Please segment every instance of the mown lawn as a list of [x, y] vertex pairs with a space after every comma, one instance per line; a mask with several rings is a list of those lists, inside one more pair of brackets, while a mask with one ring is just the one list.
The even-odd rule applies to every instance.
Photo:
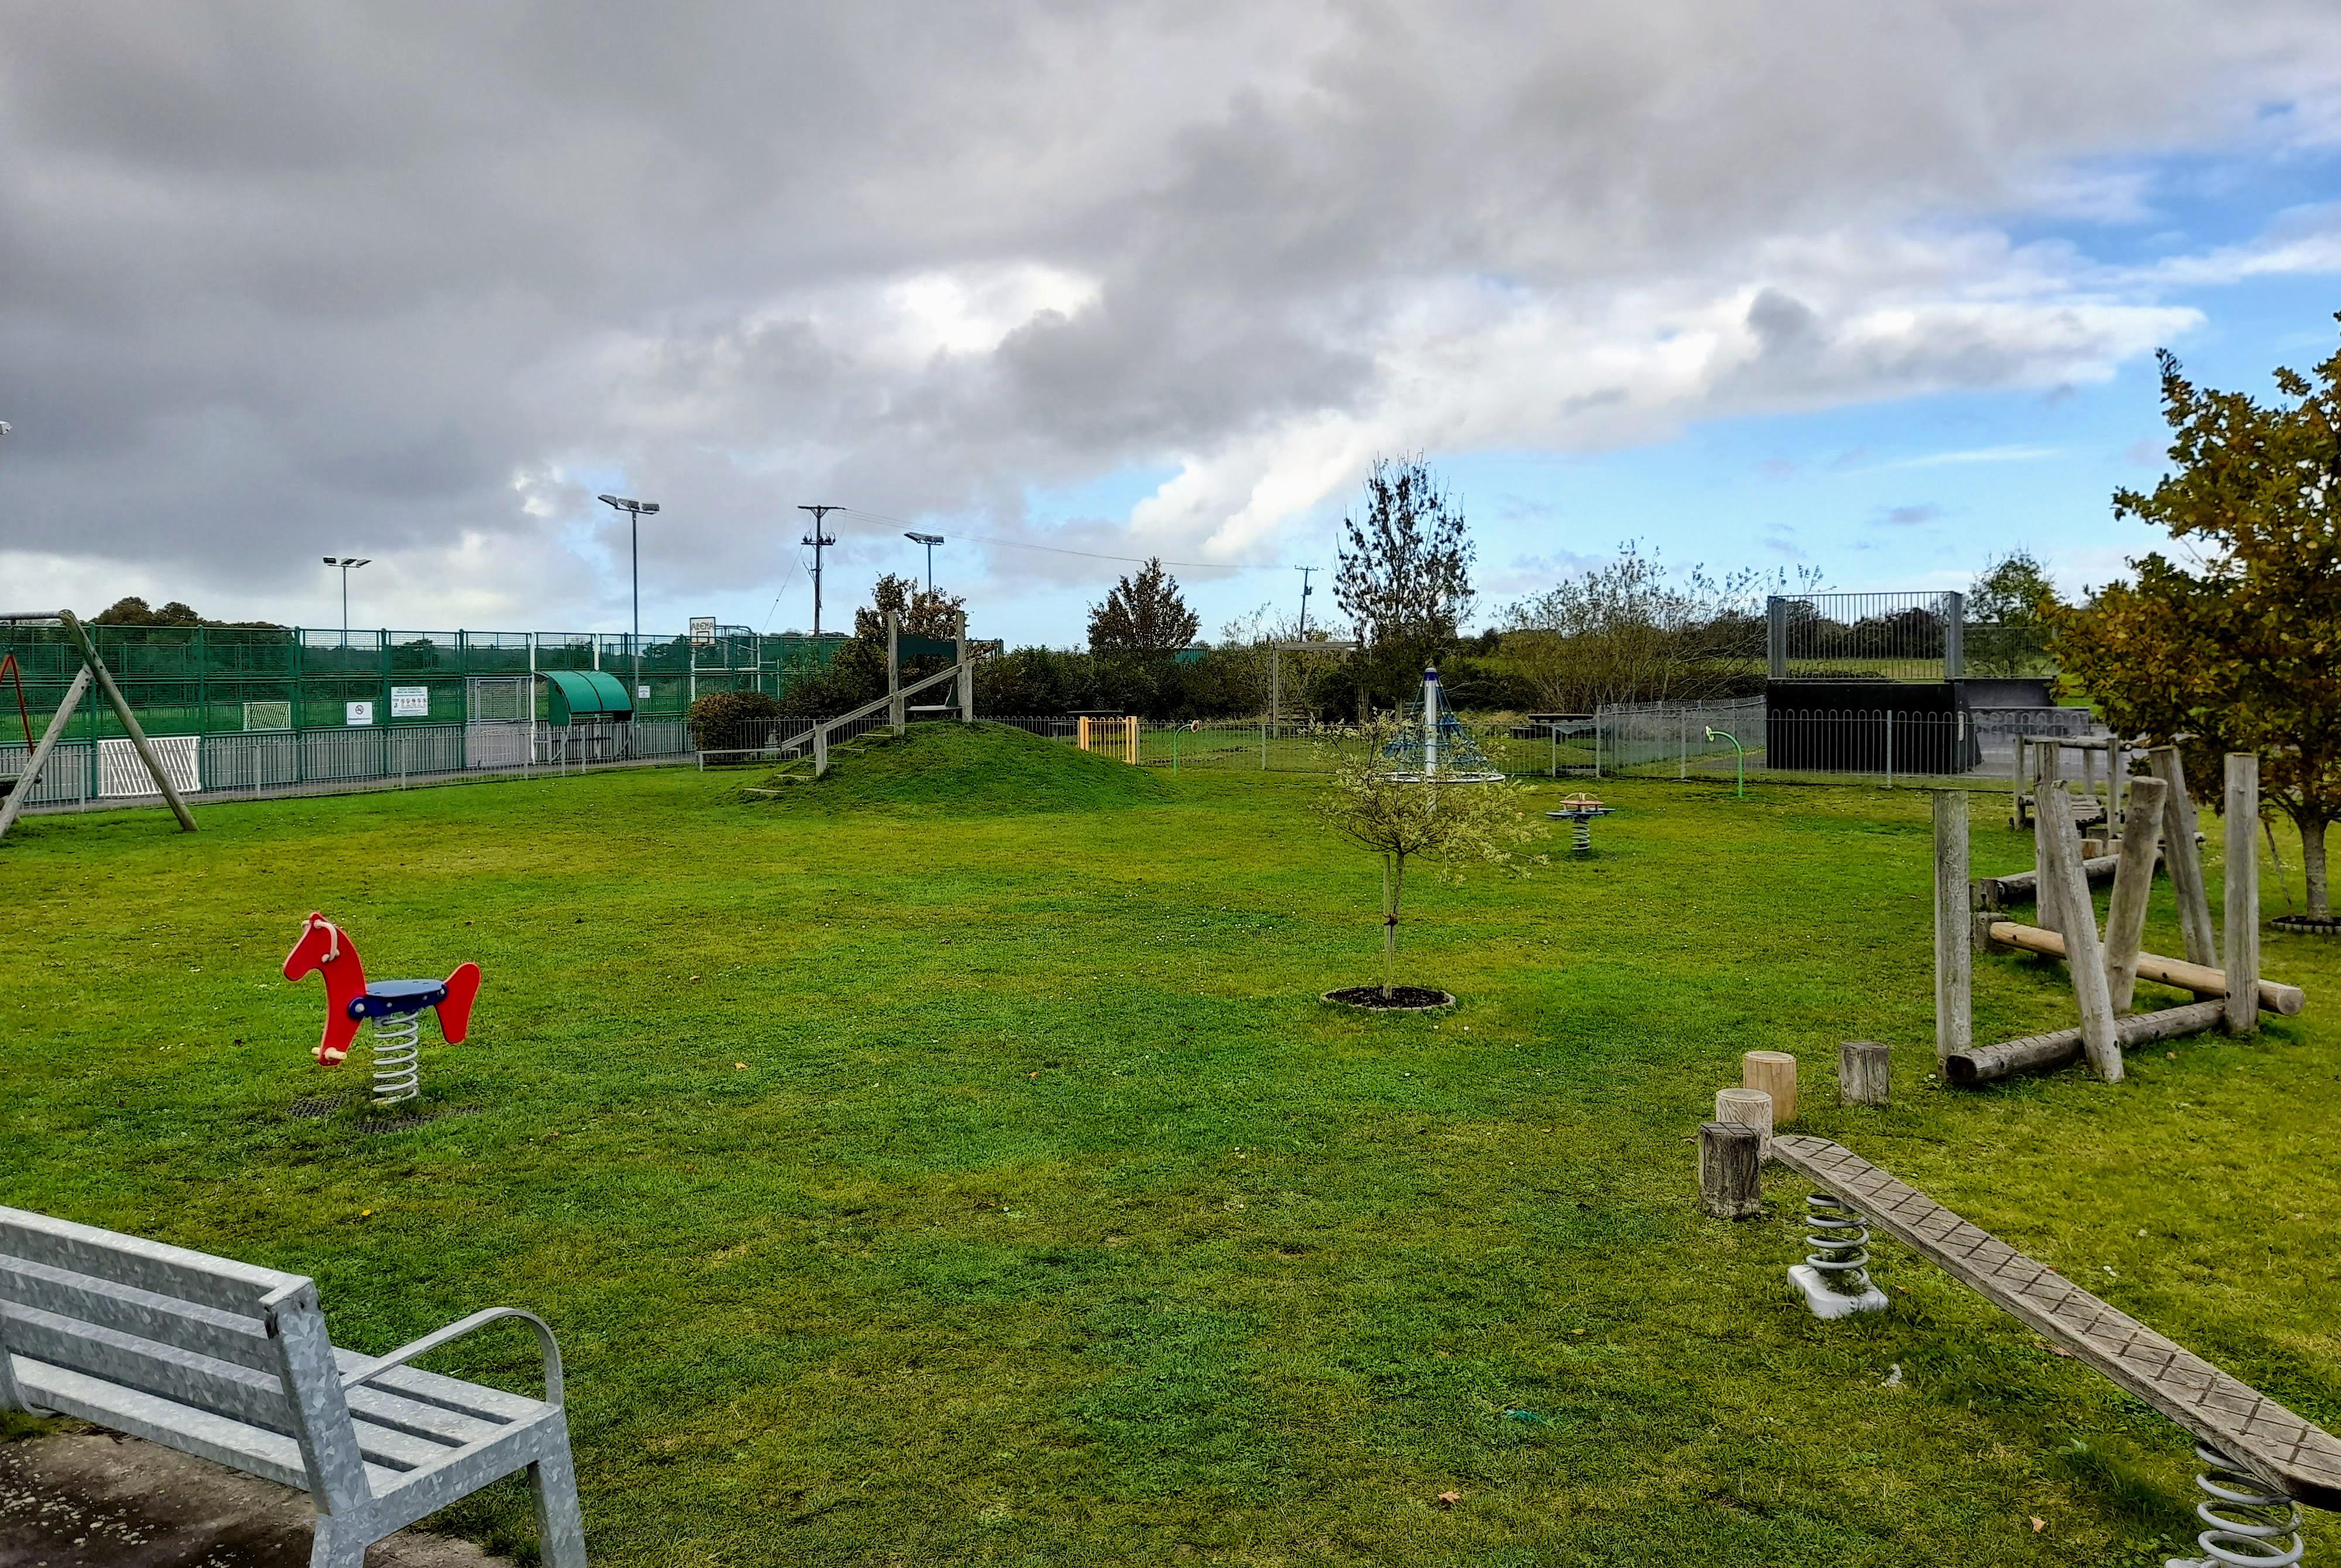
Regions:
[[[1926, 798], [1906, 791], [1612, 783], [1593, 859], [1417, 892], [1405, 969], [1463, 997], [1449, 1016], [1364, 1019], [1322, 1007], [1318, 992], [1374, 977], [1375, 869], [1306, 824], [1303, 778], [1186, 774], [1150, 790], [1010, 789], [975, 805], [742, 804], [731, 778], [672, 770], [206, 809], [192, 839], [154, 812], [31, 820], [0, 851], [0, 1201], [316, 1275], [340, 1342], [379, 1350], [489, 1303], [533, 1306], [563, 1335], [592, 1548], [611, 1567], [774, 1563], [2154, 1563], [2194, 1530], [2181, 1434], [1888, 1242], [1878, 1249], [1891, 1314], [1827, 1326], [1808, 1316], [1781, 1277], [1800, 1254], [1799, 1189], [1776, 1175], [1771, 1215], [1734, 1226], [1693, 1209], [1694, 1128], [1751, 1047], [1799, 1054], [1809, 1130], [1841, 1139], [2314, 1419], [2341, 1424], [2334, 1128], [2341, 947], [2268, 933], [2266, 972], [2310, 987], [2310, 1010], [2247, 1041], [2207, 1036], [2138, 1054], [2117, 1088], [2073, 1074], [1968, 1094], [1932, 1085]], [[425, 1052], [435, 1120], [389, 1135], [286, 1115], [294, 1101], [355, 1081], [314, 1064], [323, 994], [275, 972], [310, 908], [344, 922], [376, 977], [486, 969], [473, 1042]], [[1980, 960], [1978, 1034], [1994, 1038], [2068, 1021], [2057, 970]], [[1832, 1053], [1845, 1037], [1892, 1042], [1898, 1103], [1883, 1113], [1835, 1105]], [[525, 1493], [508, 1483], [434, 1522], [503, 1551], [529, 1550]], [[1978, 872], [2029, 863], [1995, 795], [1976, 800]], [[526, 1383], [519, 1335], [473, 1342], [433, 1365]], [[2178, 950], [2166, 894], [2151, 945]]]

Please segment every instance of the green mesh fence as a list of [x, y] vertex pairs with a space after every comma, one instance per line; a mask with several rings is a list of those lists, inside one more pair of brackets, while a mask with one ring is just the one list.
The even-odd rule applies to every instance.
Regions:
[[[307, 630], [294, 628], [108, 626], [88, 627], [105, 662], [146, 729], [164, 735], [348, 728], [355, 703], [373, 727], [462, 722], [472, 718], [470, 682], [478, 678], [525, 679], [537, 670], [600, 669], [631, 680], [637, 650], [627, 634]], [[825, 667], [844, 638], [757, 634], [732, 629], [696, 642], [688, 636], [643, 637], [639, 646], [642, 719], [680, 719], [696, 695], [753, 689], [784, 700], [792, 683]], [[61, 701], [79, 663], [63, 629], [0, 622], [0, 651], [16, 656], [35, 735]], [[71, 739], [102, 738], [121, 733], [110, 709], [94, 694], [75, 715]], [[19, 741], [14, 683], [0, 684], [0, 741]], [[543, 682], [533, 682], [536, 717], [545, 717]]]

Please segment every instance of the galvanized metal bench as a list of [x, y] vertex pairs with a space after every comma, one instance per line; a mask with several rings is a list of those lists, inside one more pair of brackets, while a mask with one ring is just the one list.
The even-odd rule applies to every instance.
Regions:
[[2284, 1518], [2286, 1499], [2328, 1510], [2341, 1509], [2341, 1440], [2187, 1351], [1834, 1142], [1811, 1136], [1775, 1136], [1768, 1157], [1788, 1166], [1866, 1221], [1893, 1236], [2191, 1434], [2213, 1474], [2197, 1479], [2211, 1499], [2197, 1510], [2209, 1529], [2199, 1541], [2214, 1562], [2277, 1564], [2298, 1562], [2297, 1513]]
[[[525, 1468], [533, 1487], [545, 1560], [553, 1568], [584, 1568], [586, 1559], [564, 1412], [559, 1353], [550, 1328], [533, 1315], [506, 1307], [482, 1311], [379, 1357], [332, 1346], [312, 1279], [0, 1206], [0, 1406], [73, 1416], [311, 1493], [318, 1511], [313, 1568], [360, 1568], [368, 1545], [499, 1478]], [[546, 1394], [532, 1399], [414, 1368], [406, 1363], [485, 1325], [509, 1317], [529, 1323], [541, 1344]]]

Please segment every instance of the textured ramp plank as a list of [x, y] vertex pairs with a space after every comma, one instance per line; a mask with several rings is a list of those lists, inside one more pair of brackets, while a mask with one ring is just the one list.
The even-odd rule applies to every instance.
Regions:
[[1874, 1227], [1891, 1235], [2207, 1443], [2223, 1451], [2304, 1503], [2341, 1511], [2341, 1441], [2157, 1334], [1832, 1141], [1807, 1136], [1778, 1136], [1773, 1140], [1773, 1157], [1859, 1210]]

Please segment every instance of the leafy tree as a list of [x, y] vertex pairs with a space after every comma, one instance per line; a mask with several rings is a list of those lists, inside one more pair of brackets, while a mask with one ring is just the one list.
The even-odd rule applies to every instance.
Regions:
[[2016, 676], [2037, 672], [2046, 664], [2050, 619], [2064, 602], [2042, 564], [2027, 551], [2019, 548], [1996, 559], [1974, 581], [1965, 599], [1964, 657], [1970, 672], [1990, 675]]
[[2316, 366], [2315, 382], [2286, 368], [2274, 372], [2282, 401], [2262, 404], [2246, 394], [2197, 388], [2167, 351], [2158, 356], [2173, 471], [2148, 494], [2125, 489], [2114, 495], [2116, 513], [2162, 524], [2192, 559], [2183, 563], [2156, 552], [2132, 562], [2136, 581], [2110, 585], [2077, 609], [2051, 613], [2052, 650], [2117, 731], [2181, 744], [2190, 779], [2218, 779], [2222, 752], [2252, 751], [2261, 755], [2263, 799], [2292, 818], [2301, 832], [2310, 913], [2330, 916], [2325, 830], [2341, 813], [2341, 352]]
[[[1698, 565], [1678, 577], [1629, 540], [1613, 561], [1506, 609], [1502, 654], [1549, 711], [1592, 712], [1603, 704], [1704, 699], [1735, 690], [1761, 676], [1765, 657], [1764, 597], [1790, 586], [1790, 574], [1743, 570], [1717, 580]], [[1795, 575], [1795, 586], [1808, 592], [1820, 582], [1817, 570], [1802, 569]]]
[[1335, 601], [1350, 619], [1364, 647], [1359, 667], [1361, 689], [1391, 698], [1411, 688], [1423, 667], [1448, 653], [1474, 600], [1469, 571], [1476, 553], [1463, 513], [1419, 455], [1400, 461], [1377, 458], [1366, 481], [1363, 521], [1344, 517], [1344, 541], [1339, 551], [1334, 580]]
[[1350, 744], [1336, 749], [1330, 779], [1314, 799], [1315, 814], [1321, 824], [1380, 858], [1382, 872], [1383, 956], [1382, 996], [1390, 995], [1408, 861], [1419, 857], [1431, 860], [1443, 879], [1451, 879], [1469, 866], [1484, 866], [1523, 871], [1517, 851], [1541, 829], [1525, 807], [1526, 787], [1505, 781], [1442, 785], [1400, 778], [1385, 752], [1395, 731], [1384, 723], [1362, 726]]
[[[882, 696], [887, 690], [885, 612], [892, 610], [900, 619], [902, 635], [942, 640], [953, 637], [965, 602], [961, 597], [920, 588], [916, 579], [886, 573], [875, 580], [869, 605], [855, 609], [853, 636], [838, 646], [828, 667], [816, 676], [792, 682], [786, 704], [797, 712], [821, 717], [844, 712]], [[948, 668], [949, 660], [929, 656], [903, 660], [904, 683]]]
[[207, 621], [183, 601], [170, 601], [158, 610], [151, 608], [142, 597], [129, 596], [120, 600], [92, 619], [92, 624], [153, 626], [194, 626], [221, 623]]
[[1150, 558], [1135, 576], [1123, 575], [1103, 602], [1091, 607], [1088, 640], [1092, 653], [1164, 654], [1188, 647], [1194, 640], [1200, 625], [1198, 618], [1185, 604], [1175, 578], [1168, 574], [1158, 558]]

